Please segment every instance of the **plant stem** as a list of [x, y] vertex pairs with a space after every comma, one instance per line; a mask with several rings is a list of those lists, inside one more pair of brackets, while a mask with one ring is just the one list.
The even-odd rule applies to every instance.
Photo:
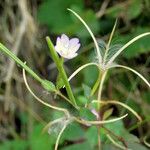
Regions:
[[[108, 71], [101, 71], [100, 82], [98, 93], [98, 97], [97, 100], [100, 101], [101, 101], [102, 90], [104, 82], [107, 72]], [[98, 104], [98, 111], [100, 108], [100, 104]]]
[[114, 137], [121, 142], [122, 142], [122, 143], [127, 149], [127, 145], [124, 139], [121, 137], [117, 135], [109, 129], [102, 125], [102, 128], [109, 134], [110, 134]]
[[46, 37], [46, 39], [50, 52], [51, 55], [53, 60], [54, 61], [61, 76], [64, 82], [67, 92], [68, 95], [70, 100], [72, 101], [75, 106], [77, 106], [74, 96], [72, 92], [72, 90], [68, 81], [68, 79], [66, 73], [60, 60], [59, 57], [56, 52], [54, 48], [54, 46], [51, 41], [49, 37]]
[[19, 65], [23, 68], [34, 78], [41, 83], [44, 81], [32, 70], [25, 64], [24, 63], [23, 61], [22, 61], [14, 54], [2, 44], [0, 42], [0, 49], [4, 54], [8, 56], [12, 59]]
[[[101, 101], [102, 90], [104, 82], [107, 72], [108, 71], [105, 71], [101, 70], [99, 78], [100, 84], [99, 85], [98, 96], [97, 100], [98, 98], [98, 101]], [[98, 127], [97, 125], [98, 133], [98, 149], [101, 150], [101, 144], [100, 131], [101, 125], [99, 125]], [[98, 119], [100, 122], [102, 117], [100, 115], [100, 104], [97, 105], [97, 110], [99, 114], [99, 117]]]
[[[39, 81], [43, 86], [43, 81], [45, 81], [41, 78], [31, 69], [21, 60], [13, 53], [8, 49], [1, 43], [0, 44], [0, 50], [7, 56], [8, 56], [13, 60], [24, 69], [36, 80]], [[77, 108], [77, 105], [71, 102], [70, 102], [73, 106]], [[57, 91], [54, 92], [57, 93], [59, 96], [60, 94], [58, 91]], [[62, 97], [66, 99], [62, 94], [61, 93], [61, 98]]]
[[98, 150], [99, 150], [103, 149], [101, 148], [101, 144], [100, 131], [100, 126], [101, 125], [97, 126], [98, 132]]
[[99, 70], [99, 74], [97, 79], [91, 91], [90, 96], [93, 96], [97, 89], [99, 85], [101, 78], [101, 72]]

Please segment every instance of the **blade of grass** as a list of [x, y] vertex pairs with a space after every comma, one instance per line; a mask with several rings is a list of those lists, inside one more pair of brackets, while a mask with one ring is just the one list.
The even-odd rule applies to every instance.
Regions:
[[108, 104], [116, 104], [122, 106], [127, 109], [135, 115], [141, 124], [142, 120], [141, 117], [136, 113], [138, 112], [135, 112], [132, 108], [125, 104], [121, 102], [113, 100], [105, 101], [103, 101], [93, 100], [92, 103], [100, 103], [105, 105]]
[[[127, 148], [123, 146], [118, 143], [108, 134], [106, 135], [109, 140], [117, 147], [123, 150], [127, 150], [127, 149]], [[128, 150], [132, 150], [130, 149], [128, 149]]]
[[77, 119], [79, 118], [74, 117], [74, 120], [81, 124], [86, 125], [97, 125], [110, 123], [118, 121], [126, 117], [127, 116], [129, 115], [127, 114], [126, 114], [122, 116], [117, 118], [108, 120], [98, 121], [90, 121], [82, 119]]
[[89, 27], [83, 19], [75, 12], [71, 9], [68, 8], [67, 10], [68, 10], [74, 14], [83, 24], [86, 28], [90, 34], [94, 42], [96, 49], [98, 57], [98, 58], [100, 65], [102, 61], [102, 57], [100, 53], [100, 49], [98, 45], [98, 43], [93, 33]]
[[64, 125], [57, 137], [57, 139], [55, 145], [55, 149], [53, 150], [57, 150], [58, 148], [59, 143], [61, 136], [66, 128], [67, 126], [68, 125]]
[[108, 53], [111, 41], [112, 41], [112, 38], [114, 34], [116, 28], [117, 22], [117, 18], [115, 22], [115, 23], [109, 38], [108, 44], [106, 45], [106, 49], [103, 60], [103, 65], [105, 65], [105, 63]]
[[82, 70], [89, 66], [95, 66], [99, 67], [97, 63], [88, 63], [84, 65], [83, 65], [80, 67], [69, 76], [68, 81], [69, 81], [75, 76]]
[[25, 64], [24, 63], [23, 61], [22, 61], [14, 54], [1, 43], [0, 44], [0, 49], [5, 55], [10, 57], [12, 59], [19, 65], [23, 68], [35, 79], [41, 83], [44, 81], [31, 69]]
[[148, 33], [144, 33], [137, 36], [131, 40], [127, 43], [114, 54], [108, 62], [107, 65], [113, 64], [112, 63], [121, 52], [126, 48], [139, 39], [145, 36], [150, 35], [150, 32], [146, 32]]
[[119, 65], [115, 64], [117, 65], [112, 65], [111, 68], [118, 67], [119, 68], [123, 68], [128, 70], [134, 73], [142, 79], [148, 86], [149, 87], [150, 87], [150, 83], [146, 80], [148, 79], [144, 79], [146, 78], [135, 70], [127, 66], [121, 65]]

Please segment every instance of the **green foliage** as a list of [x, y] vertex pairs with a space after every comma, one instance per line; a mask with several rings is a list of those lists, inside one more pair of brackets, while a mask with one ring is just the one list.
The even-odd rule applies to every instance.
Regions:
[[45, 89], [50, 92], [52, 92], [56, 90], [55, 85], [51, 82], [47, 80], [43, 80], [43, 82], [41, 83], [44, 89]]
[[87, 99], [88, 98], [90, 97], [91, 89], [90, 87], [84, 84], [82, 84], [82, 86], [84, 91], [84, 95]]
[[28, 147], [28, 145], [26, 141], [25, 140], [15, 139], [17, 140], [7, 141], [0, 145], [0, 149], [3, 150], [26, 150]]
[[77, 98], [77, 104], [82, 107], [84, 107], [88, 102], [88, 100], [85, 96], [79, 95]]
[[84, 143], [75, 144], [68, 146], [67, 147], [62, 149], [63, 150], [76, 150], [81, 149], [92, 150], [90, 147], [89, 143], [87, 142], [82, 142]]
[[95, 83], [98, 76], [98, 71], [96, 67], [91, 67], [93, 66], [89, 67], [83, 70], [84, 83], [89, 86], [92, 87], [90, 86], [94, 85], [94, 83]]
[[47, 150], [53, 150], [53, 146], [55, 142], [55, 139], [54, 138], [50, 138], [50, 137], [49, 135], [44, 133], [43, 135], [41, 132], [43, 128], [43, 126], [41, 126], [40, 124], [35, 126], [31, 136], [29, 140], [29, 146], [31, 149], [32, 150], [42, 150], [40, 149]]
[[[73, 4], [78, 6], [80, 7], [84, 6], [83, 5], [82, 1], [74, 0], [74, 2], [73, 2], [69, 0], [64, 0], [66, 1], [60, 0], [55, 1], [51, 0], [46, 0], [48, 1], [44, 1], [40, 7], [38, 13], [38, 17], [40, 21], [40, 23], [48, 25], [50, 31], [59, 33], [64, 30], [64, 26], [66, 28], [68, 28], [68, 24], [69, 26], [72, 22], [71, 18], [66, 10], [69, 7]], [[57, 11], [56, 9], [57, 7]], [[61, 31], [58, 31], [59, 30]]]
[[[141, 150], [149, 150], [147, 148], [137, 143], [133, 143], [131, 144], [127, 144], [131, 146], [128, 147], [133, 150], [138, 150], [136, 149]], [[111, 144], [106, 144], [103, 146], [103, 150], [109, 150], [107, 149], [112, 150], [119, 150], [121, 149]]]
[[122, 4], [117, 4], [112, 7], [108, 9], [107, 8], [106, 14], [107, 16], [113, 18], [111, 17], [116, 18], [118, 18], [116, 17], [123, 15], [121, 14], [126, 15], [124, 16], [130, 20], [135, 18], [139, 16], [142, 10], [142, 0], [131, 0], [133, 1], [129, 1], [126, 3], [122, 2]]
[[[104, 35], [104, 39], [107, 39], [116, 18], [120, 18], [118, 28], [116, 32], [117, 38], [112, 40], [111, 47], [113, 54], [119, 49], [115, 44], [125, 44], [134, 37], [145, 32], [149, 32], [149, 26], [147, 18], [146, 20], [147, 11], [143, 12], [145, 3], [149, 6], [148, 1], [143, 2], [142, 0], [132, 0], [111, 2], [106, 9], [102, 18], [96, 18], [96, 11], [99, 10], [96, 0], [93, 0], [92, 3], [82, 0], [43, 0], [40, 5], [38, 11], [37, 18], [41, 26], [45, 24], [48, 29], [49, 33], [53, 34], [53, 36], [59, 35], [63, 33], [77, 36], [82, 39], [84, 38], [81, 50], [84, 54], [78, 59], [73, 60], [74, 65], [70, 63], [66, 63], [67, 66], [73, 66], [80, 62], [84, 63], [95, 60], [95, 53], [88, 46], [90, 41], [89, 34], [85, 28], [74, 15], [67, 11], [67, 8], [71, 8], [77, 12], [84, 19], [96, 36], [98, 38]], [[49, 128], [49, 133], [41, 133], [43, 126], [41, 125], [34, 124], [33, 129], [34, 129], [29, 138], [12, 139], [12, 140], [3, 142], [0, 146], [0, 150], [24, 150], [28, 149], [35, 150], [53, 150], [58, 135], [63, 126], [63, 122], [58, 122]], [[137, 88], [143, 92], [141, 106], [136, 102], [136, 98], [128, 98], [128, 92], [132, 93], [132, 87], [131, 83], [135, 82], [131, 75], [116, 75], [114, 70], [115, 79], [111, 78], [110, 85], [107, 81], [108, 91], [104, 86], [102, 98], [116, 98], [120, 100], [126, 100], [123, 102], [127, 104], [142, 115], [148, 120], [149, 116], [144, 114], [143, 106], [150, 103], [149, 99], [150, 95], [148, 90], [146, 92], [145, 88], [136, 86], [134, 90]], [[84, 127], [74, 122], [68, 125], [61, 138], [59, 148], [62, 150], [76, 150], [81, 149], [92, 150], [96, 148], [98, 139], [98, 131], [97, 126], [92, 126], [88, 124]], [[81, 76], [82, 82], [76, 83], [81, 86], [77, 89], [76, 98], [77, 104], [80, 108], [78, 114], [81, 119], [90, 120], [97, 120], [96, 116], [91, 112], [90, 108], [97, 108], [97, 104], [85, 105], [89, 104], [90, 100], [91, 89], [95, 83], [98, 77], [98, 71], [96, 67], [88, 67], [82, 71]], [[0, 43], [0, 48], [23, 68], [42, 84], [43, 88], [51, 92], [62, 88], [66, 83], [70, 85], [64, 72], [62, 63], [55, 51], [52, 42], [49, 47], [56, 53], [53, 57], [57, 58], [56, 65], [58, 70], [63, 73], [57, 76], [56, 87], [53, 83], [47, 80], [43, 80], [9, 50]], [[114, 123], [103, 125], [117, 136], [122, 138], [127, 143], [128, 147], [134, 150], [147, 150], [147, 148], [142, 145], [137, 137], [129, 132], [124, 125], [128, 125], [128, 122], [118, 121]], [[145, 37], [127, 48], [122, 55], [125, 59], [129, 59], [129, 61], [134, 62], [138, 67], [138, 65], [134, 58], [140, 58], [141, 54], [150, 54], [150, 37]], [[106, 136], [108, 132], [102, 126], [100, 129], [100, 134], [103, 147], [103, 150], [117, 150], [118, 148], [114, 146]], [[51, 112], [51, 116], [46, 115], [47, 119], [53, 120], [57, 118], [64, 117], [64, 113], [56, 112]], [[103, 113], [103, 118], [104, 120], [108, 118], [113, 114], [113, 106]], [[21, 118], [22, 126], [26, 125], [28, 120], [28, 115], [22, 115], [18, 116]], [[58, 107], [60, 103], [64, 106], [68, 105], [64, 102], [58, 103], [54, 99], [52, 103]], [[110, 134], [114, 140], [120, 144], [122, 144], [116, 137]], [[115, 91], [114, 89], [119, 83], [123, 84]], [[74, 101], [73, 95], [71, 92], [69, 99]], [[131, 114], [131, 121], [130, 123], [132, 126], [134, 119]], [[69, 111], [74, 113], [74, 109], [68, 107]], [[119, 109], [120, 107], [116, 110], [123, 113], [124, 109]], [[72, 91], [70, 86], [68, 86], [69, 92]], [[119, 93], [122, 88], [125, 92]], [[47, 110], [42, 109], [43, 113]], [[148, 71], [142, 71], [148, 74]], [[123, 98], [124, 93], [127, 95]], [[125, 29], [121, 27], [125, 25]], [[101, 5], [104, 2], [100, 2]], [[84, 47], [86, 51], [83, 51]], [[62, 78], [62, 74], [63, 74], [64, 78]], [[76, 79], [75, 82], [79, 82]], [[86, 108], [82, 108], [86, 105]], [[97, 93], [95, 95], [97, 98]]]
[[65, 132], [64, 133], [62, 137], [63, 140], [72, 141], [77, 141], [83, 138], [85, 138], [85, 133], [83, 129], [80, 125], [76, 123], [73, 123], [71, 124], [67, 127]]
[[[62, 150], [73, 150], [82, 149], [93, 150], [97, 144], [98, 137], [97, 132], [97, 127], [92, 126], [91, 128], [90, 126], [87, 130], [83, 130], [83, 129], [80, 125], [76, 123], [73, 123], [68, 126], [61, 139], [60, 143], [66, 142], [68, 141], [73, 142], [83, 140], [83, 142], [76, 144], [67, 145], [62, 148]], [[44, 134], [41, 133], [43, 126], [39, 124], [34, 126], [34, 129], [28, 141], [19, 139], [14, 140], [5, 142], [4, 144], [1, 144], [0, 149], [3, 150], [25, 150], [28, 148], [30, 148], [32, 150], [39, 150], [43, 149], [46, 150], [53, 150], [53, 148], [56, 138], [54, 135], [48, 135], [48, 133], [44, 133]], [[147, 148], [139, 144], [139, 139], [135, 136], [131, 134], [130, 135], [124, 127], [122, 121], [119, 121], [114, 123], [106, 125], [104, 126], [113, 132], [117, 135], [122, 137], [123, 134], [123, 138], [126, 142], [129, 148], [136, 150], [138, 147], [138, 150], [148, 150]], [[110, 144], [108, 144], [109, 140], [107, 140], [107, 142], [103, 147], [104, 150], [108, 148], [109, 146], [109, 149], [116, 149], [118, 148]], [[106, 137], [104, 138], [105, 135], [103, 130], [101, 128], [101, 139], [105, 140], [106, 142]]]
[[96, 118], [94, 114], [87, 108], [82, 108], [79, 110], [79, 114], [82, 119], [89, 120], [95, 120]]
[[41, 24], [47, 25], [50, 32], [57, 34], [67, 33], [73, 35], [71, 34], [76, 34], [81, 37], [89, 37], [89, 35], [86, 30], [83, 26], [74, 16], [69, 14], [69, 12], [67, 12], [67, 8], [72, 8], [78, 12], [79, 12], [81, 16], [84, 16], [85, 20], [89, 25], [94, 32], [96, 32], [99, 30], [98, 26], [98, 22], [93, 11], [88, 9], [87, 10], [83, 9], [83, 0], [72, 0], [74, 1], [66, 0], [56, 0], [58, 1], [51, 0], [47, 0], [49, 1], [44, 1], [41, 5], [38, 11], [38, 18]]
[[113, 111], [113, 108], [111, 108], [105, 111], [103, 116], [103, 120], [105, 120], [109, 117], [110, 117]]
[[110, 124], [105, 125], [105, 127], [112, 131], [114, 132], [112, 133], [114, 133], [119, 136], [120, 136], [124, 135], [121, 133], [123, 133], [125, 129], [122, 121], [116, 121], [118, 122], [114, 122]]
[[58, 74], [56, 82], [56, 85], [57, 89], [61, 89], [64, 85], [64, 82], [61, 76], [59, 75], [61, 74]]
[[[89, 143], [91, 148], [94, 149], [94, 148], [97, 144], [98, 138], [98, 132], [97, 127], [93, 126], [89, 128], [88, 129], [85, 134], [86, 136], [86, 138], [88, 142]], [[92, 137], [92, 138], [91, 139], [91, 137]]]
[[128, 142], [128, 147], [129, 145], [130, 149], [134, 150], [138, 150], [136, 149], [141, 150], [148, 150], [150, 148], [147, 148], [144, 146], [140, 144], [135, 142], [136, 143]]
[[150, 98], [149, 100], [150, 96], [150, 92], [143, 92], [143, 96], [142, 96], [145, 102], [148, 102], [146, 103], [150, 104]]
[[30, 139], [18, 139], [7, 141], [0, 145], [0, 149], [3, 150], [25, 150], [29, 149], [34, 150], [42, 150], [40, 149], [47, 150], [53, 150], [53, 146], [55, 141], [54, 141], [55, 139], [54, 138], [50, 138], [48, 134], [43, 134], [41, 133], [43, 126], [39, 124], [37, 125], [35, 125], [34, 128], [33, 132], [32, 132], [30, 137], [28, 138]]
[[[148, 36], [149, 37], [145, 37], [141, 39], [137, 42], [136, 42], [128, 47], [124, 52], [123, 55], [125, 58], [131, 58], [129, 59], [136, 57], [137, 57], [141, 54], [145, 53], [145, 54], [150, 52], [150, 37]], [[138, 27], [138, 26], [132, 30], [130, 34], [126, 35], [119, 35], [117, 36], [121, 39], [121, 43], [124, 44], [134, 37], [135, 37], [140, 34], [146, 32], [150, 31], [149, 30], [149, 28], [145, 27]]]
[[[129, 148], [135, 150], [148, 150], [144, 145], [143, 147], [140, 143], [140, 140], [135, 136], [129, 133], [125, 128], [122, 121], [118, 121], [110, 124], [108, 124], [104, 126], [116, 135], [120, 137], [122, 137], [122, 138], [126, 143], [128, 147]], [[108, 144], [104, 145], [104, 147], [108, 147], [107, 148], [109, 147], [111, 148], [114, 146], [110, 145], [106, 145]], [[114, 140], [118, 142], [114, 136], [111, 136], [115, 139]], [[108, 139], [107, 142], [110, 142]], [[104, 135], [105, 137], [105, 134]]]

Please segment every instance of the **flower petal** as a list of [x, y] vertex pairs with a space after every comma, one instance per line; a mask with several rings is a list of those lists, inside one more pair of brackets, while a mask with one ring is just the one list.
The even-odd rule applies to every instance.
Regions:
[[78, 54], [77, 53], [73, 53], [73, 54], [66, 55], [68, 56], [64, 58], [71, 59], [77, 56]]
[[69, 44], [69, 39], [67, 35], [63, 34], [61, 36], [61, 45], [62, 43], [64, 47], [68, 48]]
[[75, 47], [79, 42], [79, 39], [77, 38], [72, 38], [69, 42], [69, 48]]
[[65, 58], [70, 59], [71, 59], [77, 56], [78, 54], [75, 52], [79, 49], [80, 45], [79, 40], [78, 38], [72, 38], [70, 41], [67, 35], [63, 34], [62, 33], [61, 37], [57, 37], [55, 48], [55, 49], [59, 55], [60, 55]]
[[81, 45], [79, 42], [77, 45], [71, 48], [69, 48], [69, 53], [74, 53], [78, 51]]
[[55, 50], [59, 53], [61, 49], [62, 48], [58, 45], [56, 45], [55, 48]]
[[62, 38], [58, 37], [57, 36], [56, 45], [60, 45], [61, 43], [61, 39]]
[[57, 45], [56, 44], [55, 49], [57, 52], [58, 53], [60, 53], [58, 54], [64, 57], [65, 54], [66, 56], [67, 52], [66, 50], [63, 46], [59, 45]]

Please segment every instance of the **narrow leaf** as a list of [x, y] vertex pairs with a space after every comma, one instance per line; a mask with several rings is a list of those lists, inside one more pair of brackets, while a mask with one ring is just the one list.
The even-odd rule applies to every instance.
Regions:
[[133, 43], [139, 39], [145, 36], [150, 35], [150, 32], [146, 32], [148, 33], [144, 33], [137, 36], [131, 40], [127, 43], [114, 54], [111, 58], [107, 64], [110, 65], [116, 58], [121, 52]]

